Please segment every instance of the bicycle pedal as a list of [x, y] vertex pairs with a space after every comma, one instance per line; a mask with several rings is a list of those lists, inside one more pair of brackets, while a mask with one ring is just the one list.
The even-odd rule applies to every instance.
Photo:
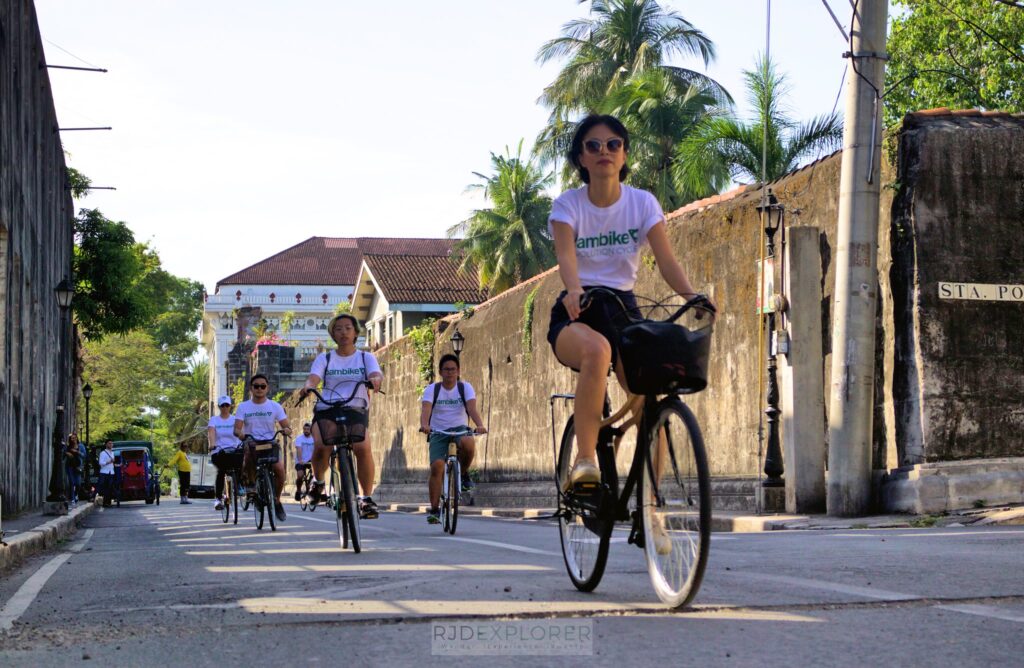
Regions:
[[601, 492], [602, 486], [600, 482], [580, 482], [572, 485], [572, 492], [577, 495], [582, 496], [593, 496], [598, 494]]

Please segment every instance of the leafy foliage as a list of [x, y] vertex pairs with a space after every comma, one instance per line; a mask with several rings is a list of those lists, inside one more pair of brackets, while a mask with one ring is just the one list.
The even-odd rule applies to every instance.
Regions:
[[526, 366], [529, 366], [531, 360], [533, 348], [533, 330], [535, 301], [537, 293], [540, 288], [540, 284], [533, 288], [529, 293], [524, 302], [522, 322], [522, 342]]
[[1024, 50], [1022, 46], [1024, 31], [1024, 9], [1018, 4], [972, 0], [894, 0], [894, 4], [906, 10], [892, 20], [888, 42], [887, 86], [893, 89], [885, 96], [885, 117], [887, 125], [897, 122], [908, 112], [935, 107], [996, 109], [1011, 112], [1024, 112]]
[[73, 198], [80, 199], [87, 196], [92, 182], [86, 175], [74, 168], [67, 167], [67, 177], [70, 190]]
[[[784, 103], [788, 88], [785, 75], [777, 71], [771, 60], [762, 57], [754, 70], [744, 71], [750, 103], [756, 114], [750, 123], [745, 123], [726, 113], [720, 113], [705, 119], [676, 148], [676, 159], [672, 171], [677, 189], [699, 196], [715, 194], [733, 180], [750, 183], [761, 181], [762, 156], [766, 156], [766, 177], [769, 181], [780, 177], [796, 168], [803, 159], [841, 146], [843, 124], [837, 114], [822, 116], [801, 124], [789, 115]], [[767, 133], [767, 151], [765, 151], [765, 133]]]
[[448, 229], [449, 237], [464, 235], [454, 246], [461, 257], [459, 271], [477, 271], [480, 288], [487, 288], [493, 296], [522, 281], [553, 266], [555, 262], [553, 245], [547, 230], [547, 219], [551, 206], [551, 200], [544, 191], [553, 181], [553, 173], [544, 172], [533, 159], [522, 157], [522, 139], [514, 156], [507, 147], [505, 155], [491, 154], [492, 175], [474, 173], [483, 183], [470, 185], [469, 189], [481, 189], [492, 204], [492, 208], [475, 210], [470, 218]]
[[409, 329], [406, 335], [410, 338], [418, 363], [418, 370], [421, 381], [421, 385], [417, 387], [417, 392], [421, 392], [426, 385], [433, 381], [434, 375], [434, 363], [433, 354], [436, 335], [434, 328], [435, 319], [427, 318], [418, 325]]

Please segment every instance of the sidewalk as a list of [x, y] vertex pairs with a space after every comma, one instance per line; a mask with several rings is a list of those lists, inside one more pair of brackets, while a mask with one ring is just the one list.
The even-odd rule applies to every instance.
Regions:
[[[942, 516], [893, 514], [850, 518], [843, 518], [820, 515], [751, 514], [732, 511], [714, 511], [712, 518], [712, 532], [756, 532], [780, 530], [840, 530], [859, 529], [949, 527], [1000, 525], [1024, 525], [1024, 506], [1016, 506], [959, 511]], [[460, 515], [532, 520], [553, 518], [555, 508], [502, 508], [460, 505], [459, 510]], [[400, 503], [380, 504], [383, 509], [400, 512], [425, 514], [429, 508], [429, 504]]]
[[3, 520], [2, 527], [4, 534], [3, 540], [7, 545], [0, 545], [0, 573], [16, 565], [27, 558], [52, 547], [75, 532], [84, 519], [92, 512], [95, 506], [90, 502], [81, 502], [65, 516], [44, 516], [41, 509], [24, 513], [15, 518]]

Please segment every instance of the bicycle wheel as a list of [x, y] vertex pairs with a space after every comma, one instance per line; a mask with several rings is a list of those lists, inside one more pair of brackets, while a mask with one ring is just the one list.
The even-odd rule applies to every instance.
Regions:
[[341, 497], [342, 483], [338, 455], [335, 454], [331, 456], [330, 467], [330, 475], [327, 506], [334, 510], [336, 521], [336, 526], [341, 547], [344, 549], [348, 547], [348, 540], [347, 517], [344, 510]]
[[[611, 535], [615, 520], [600, 513], [598, 505], [563, 491], [576, 456], [577, 450], [574, 421], [570, 418], [563, 433], [556, 474], [558, 501], [558, 519], [562, 551], [568, 575], [577, 589], [587, 592], [591, 591], [599, 584], [606, 565]], [[605, 467], [602, 465], [602, 483], [606, 478]]]
[[239, 520], [239, 489], [237, 481], [238, 477], [237, 473], [230, 478], [231, 484], [231, 497], [233, 508], [233, 524], [237, 525]]
[[223, 507], [221, 511], [222, 515], [222, 519], [224, 523], [229, 523], [231, 512], [231, 501], [234, 495], [231, 492], [231, 484], [232, 480], [230, 477], [226, 477], [224, 487], [224, 495], [221, 501]]
[[358, 554], [361, 550], [359, 524], [359, 509], [357, 501], [357, 483], [353, 464], [351, 451], [346, 450], [342, 459], [341, 480], [344, 499], [343, 505], [347, 519], [348, 537], [354, 552]]
[[261, 530], [264, 523], [264, 506], [261, 485], [261, 473], [257, 471], [257, 476], [254, 485], [255, 496], [252, 500], [250, 504], [253, 510], [257, 530]]
[[306, 511], [309, 507], [307, 499], [307, 494], [309, 490], [309, 484], [305, 477], [298, 479], [296, 483], [296, 492], [299, 497], [299, 504], [302, 511]]
[[454, 535], [457, 526], [459, 502], [461, 490], [461, 486], [460, 466], [458, 460], [456, 459], [448, 463], [448, 473], [447, 477], [448, 481], [445, 525], [445, 529], [449, 534]]
[[261, 493], [266, 509], [266, 514], [272, 531], [276, 531], [276, 517], [275, 512], [276, 508], [275, 501], [276, 497], [273, 484], [273, 479], [269, 468], [265, 468], [262, 473], [261, 489]]
[[691, 601], [699, 589], [707, 563], [710, 543], [711, 508], [708, 466], [701, 432], [693, 413], [676, 397], [668, 397], [660, 403], [648, 436], [648, 455], [645, 462], [642, 486], [642, 516], [645, 540], [645, 554], [652, 584], [659, 598], [672, 608], [682, 607]]

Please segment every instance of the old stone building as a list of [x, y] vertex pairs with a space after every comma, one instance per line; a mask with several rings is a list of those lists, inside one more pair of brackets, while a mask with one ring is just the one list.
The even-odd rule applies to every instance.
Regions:
[[53, 291], [63, 278], [71, 278], [73, 204], [67, 182], [65, 162], [38, 23], [31, 0], [11, 0], [0, 3], [0, 490], [4, 517], [41, 504], [46, 497], [54, 439], [59, 438], [60, 412], [68, 417], [67, 430], [74, 415], [70, 315], [63, 317]]

